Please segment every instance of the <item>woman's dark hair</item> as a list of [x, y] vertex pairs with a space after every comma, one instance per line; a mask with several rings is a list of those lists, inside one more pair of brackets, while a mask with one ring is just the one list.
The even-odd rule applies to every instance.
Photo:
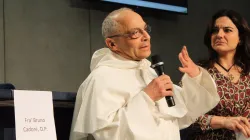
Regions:
[[234, 63], [242, 68], [243, 71], [241, 72], [245, 75], [248, 74], [250, 71], [250, 30], [247, 21], [238, 13], [232, 10], [223, 9], [214, 14], [210, 23], [208, 24], [205, 35], [204, 36], [204, 43], [207, 47], [209, 52], [209, 59], [204, 61], [200, 61], [199, 63], [202, 67], [209, 68], [213, 67], [213, 64], [217, 61], [218, 57], [218, 55], [216, 51], [214, 50], [213, 49], [211, 45], [211, 37], [215, 23], [215, 22], [218, 18], [226, 16], [227, 17], [234, 23], [237, 28], [239, 32], [240, 43], [239, 43], [237, 47], [236, 52], [234, 59]]

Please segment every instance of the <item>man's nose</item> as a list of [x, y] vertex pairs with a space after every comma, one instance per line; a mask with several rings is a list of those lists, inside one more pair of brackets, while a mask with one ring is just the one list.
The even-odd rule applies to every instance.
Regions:
[[150, 39], [151, 37], [147, 31], [143, 31], [143, 35], [142, 33], [143, 37], [142, 39], [144, 40], [142, 41], [146, 41]]

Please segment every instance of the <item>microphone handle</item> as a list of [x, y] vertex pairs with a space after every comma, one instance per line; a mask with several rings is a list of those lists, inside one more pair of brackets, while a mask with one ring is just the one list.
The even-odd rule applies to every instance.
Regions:
[[175, 102], [173, 96], [166, 96], [165, 98], [168, 105], [168, 107], [170, 107], [175, 106]]
[[[175, 102], [173, 96], [165, 96], [166, 101], [168, 105], [168, 107], [170, 107], [175, 106]], [[158, 75], [163, 75], [164, 73], [163, 67], [157, 67], [156, 71]]]

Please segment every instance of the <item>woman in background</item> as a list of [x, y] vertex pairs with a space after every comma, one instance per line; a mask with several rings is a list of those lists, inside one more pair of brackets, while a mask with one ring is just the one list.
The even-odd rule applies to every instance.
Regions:
[[202, 130], [192, 136], [197, 140], [232, 140], [236, 139], [235, 132], [241, 132], [246, 137], [250, 137], [250, 127], [249, 123], [250, 111], [250, 40], [250, 30], [245, 19], [236, 12], [232, 10], [220, 10], [212, 17], [212, 21], [208, 26], [204, 38], [204, 42], [209, 51], [209, 59], [199, 63], [202, 67], [206, 68], [214, 79], [217, 85], [218, 93], [221, 99], [218, 105], [208, 113], [198, 118], [197, 122], [190, 127], [198, 127]]

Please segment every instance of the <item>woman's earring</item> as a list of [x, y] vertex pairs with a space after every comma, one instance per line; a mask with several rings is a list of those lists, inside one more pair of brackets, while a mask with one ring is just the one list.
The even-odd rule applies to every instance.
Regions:
[[239, 41], [238, 45], [242, 45], [242, 43], [243, 42]]

